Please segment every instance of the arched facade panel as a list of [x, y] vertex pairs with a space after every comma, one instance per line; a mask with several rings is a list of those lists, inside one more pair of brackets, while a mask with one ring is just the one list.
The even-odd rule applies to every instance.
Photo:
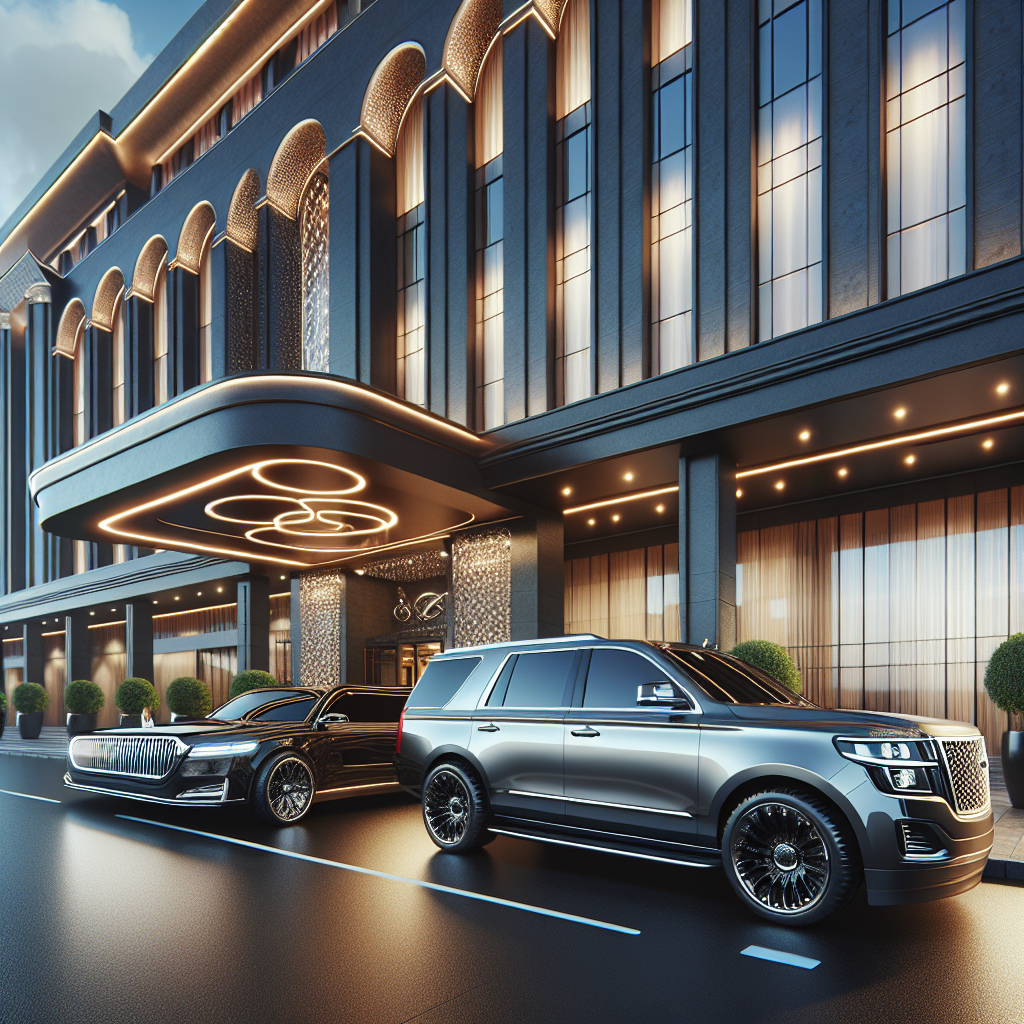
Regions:
[[168, 251], [167, 241], [161, 235], [155, 235], [146, 242], [136, 262], [132, 280], [132, 292], [152, 302], [154, 298], [157, 278], [161, 265], [165, 262]]
[[209, 202], [203, 201], [195, 206], [186, 219], [180, 234], [174, 262], [195, 274], [199, 274], [201, 256], [204, 244], [216, 221], [215, 211]]
[[469, 98], [474, 98], [480, 71], [486, 51], [502, 23], [503, 11], [501, 0], [464, 0], [453, 19], [445, 44], [444, 55], [444, 69]]
[[407, 42], [394, 48], [381, 62], [372, 75], [363, 100], [359, 129], [389, 156], [394, 156], [398, 135], [407, 107], [421, 84], [426, 72], [426, 61], [423, 49], [417, 43]]
[[119, 268], [113, 267], [106, 272], [97, 287], [92, 306], [90, 321], [96, 326], [108, 331], [113, 329], [113, 318], [116, 302], [124, 287], [124, 276]]
[[61, 316], [57, 329], [54, 349], [55, 353], [71, 359], [75, 357], [76, 342], [80, 335], [80, 328], [86, 316], [85, 306], [80, 299], [75, 298], [68, 303]]
[[228, 238], [251, 254], [256, 251], [258, 242], [257, 217], [255, 205], [260, 189], [260, 179], [256, 170], [250, 169], [245, 172], [234, 191], [226, 219], [225, 232]]
[[326, 155], [326, 138], [323, 127], [316, 120], [308, 120], [295, 125], [284, 138], [277, 150], [268, 173], [266, 193], [269, 201], [281, 212], [294, 221], [298, 217], [300, 200], [312, 175], [324, 160]]

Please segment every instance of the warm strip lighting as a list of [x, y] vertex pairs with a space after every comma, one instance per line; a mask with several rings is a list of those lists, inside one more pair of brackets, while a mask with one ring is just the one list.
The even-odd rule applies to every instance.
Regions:
[[981, 428], [1024, 421], [1024, 410], [1019, 410], [1014, 412], [977, 420], [967, 421], [943, 427], [825, 452], [741, 471], [735, 475], [739, 479], [816, 463], [869, 451], [876, 450], [959, 433], [965, 433]]
[[98, 629], [111, 626], [124, 625], [127, 620], [118, 620], [100, 623], [91, 624], [86, 628], [91, 629]]
[[275, 598], [290, 597], [291, 595], [290, 590], [285, 592], [275, 593], [270, 595], [269, 594], [270, 598]]
[[2, 643], [17, 643], [22, 642], [23, 637], [19, 636], [18, 637], [8, 638], [3, 638]]
[[58, 631], [42, 632], [41, 636], [45, 637], [63, 635], [65, 634], [65, 630], [56, 630]]
[[678, 484], [660, 488], [617, 497], [563, 510], [563, 515], [568, 515], [629, 502], [659, 495], [679, 492]]
[[236, 607], [237, 601], [229, 603], [203, 607], [195, 609], [190, 609], [177, 612], [165, 613], [151, 616], [154, 620], [163, 618], [193, 614], [197, 614], [203, 612], [217, 610], [230, 607]]

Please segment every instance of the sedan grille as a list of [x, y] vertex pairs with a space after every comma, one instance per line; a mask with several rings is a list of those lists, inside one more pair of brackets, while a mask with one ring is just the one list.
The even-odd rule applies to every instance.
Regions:
[[984, 739], [980, 737], [970, 738], [944, 738], [939, 741], [943, 756], [956, 812], [962, 815], [971, 815], [987, 810], [990, 804], [988, 764]]
[[164, 777], [187, 747], [174, 737], [121, 735], [117, 736], [80, 736], [73, 738], [69, 747], [69, 756], [74, 766], [83, 771], [110, 774], [120, 774], [143, 778], [157, 779]]

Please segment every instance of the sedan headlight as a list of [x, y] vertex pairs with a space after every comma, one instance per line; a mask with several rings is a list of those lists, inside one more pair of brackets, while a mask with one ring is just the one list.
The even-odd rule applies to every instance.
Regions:
[[259, 741], [238, 741], [233, 742], [214, 744], [208, 744], [195, 746], [189, 751], [188, 758], [202, 758], [206, 759], [223, 757], [242, 756], [254, 753], [259, 747]]
[[936, 792], [938, 764], [932, 745], [929, 741], [893, 739], [887, 740], [864, 740], [857, 738], [836, 738], [835, 743], [838, 751], [845, 757], [863, 764], [877, 787], [886, 792], [904, 794]]

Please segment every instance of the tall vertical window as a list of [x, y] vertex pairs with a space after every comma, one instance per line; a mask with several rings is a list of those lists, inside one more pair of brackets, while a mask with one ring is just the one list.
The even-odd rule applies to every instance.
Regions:
[[692, 0], [652, 0], [652, 102], [653, 158], [651, 206], [652, 261], [651, 265], [652, 373], [662, 373], [692, 362], [692, 113]]
[[591, 80], [589, 0], [569, 0], [562, 17], [556, 48], [556, 233], [555, 241], [556, 327], [556, 379], [559, 405], [576, 401], [593, 394], [590, 249], [592, 216], [591, 123]]
[[213, 379], [212, 338], [212, 276], [211, 247], [213, 235], [212, 227], [204, 242], [201, 252], [199, 270], [199, 378], [201, 384]]
[[73, 442], [75, 446], [83, 444], [87, 438], [86, 409], [86, 394], [88, 375], [84, 338], [84, 327], [85, 321], [80, 325], [74, 348], [73, 383], [74, 392], [73, 409]]
[[327, 372], [329, 368], [329, 189], [327, 175], [318, 171], [311, 179], [300, 202], [300, 232], [302, 255], [303, 344], [302, 349], [303, 369]]
[[398, 388], [399, 396], [412, 403], [423, 406], [426, 402], [425, 315], [426, 298], [424, 168], [424, 122], [422, 101], [418, 96], [408, 109], [399, 136], [396, 154], [398, 255], [397, 352]]
[[167, 401], [169, 396], [168, 322], [167, 297], [167, 271], [165, 263], [161, 263], [155, 280], [153, 311], [153, 404], [159, 405]]
[[966, 111], [965, 0], [940, 3], [928, 0], [888, 0], [886, 151], [887, 175], [887, 236], [888, 296], [894, 297], [966, 272]]
[[801, 0], [797, 2], [759, 0], [759, 114], [757, 151], [759, 335], [763, 341], [820, 322], [823, 314], [822, 216], [823, 183], [822, 168], [822, 0]]
[[124, 423], [126, 418], [125, 356], [124, 317], [123, 290], [122, 296], [116, 300], [112, 316], [112, 421], [114, 426]]
[[485, 430], [505, 423], [504, 393], [503, 298], [503, 59], [502, 40], [500, 34], [492, 47], [480, 74], [475, 103], [476, 190], [476, 344], [477, 420]]

